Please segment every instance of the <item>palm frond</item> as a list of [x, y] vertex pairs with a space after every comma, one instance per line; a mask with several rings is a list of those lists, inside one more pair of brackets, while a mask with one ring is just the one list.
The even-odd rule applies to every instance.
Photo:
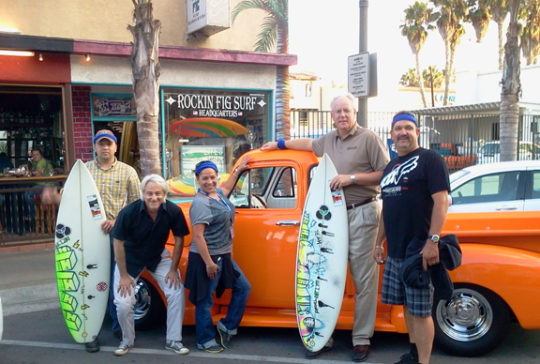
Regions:
[[269, 52], [276, 43], [277, 33], [277, 23], [274, 18], [269, 16], [265, 18], [265, 19], [261, 27], [257, 37], [257, 41], [255, 45], [255, 51], [265, 52]]
[[234, 22], [237, 16], [242, 12], [246, 10], [252, 9], [256, 9], [263, 10], [269, 13], [270, 13], [270, 9], [268, 3], [268, 1], [264, 0], [244, 0], [239, 3], [233, 10], [231, 14], [233, 22]]

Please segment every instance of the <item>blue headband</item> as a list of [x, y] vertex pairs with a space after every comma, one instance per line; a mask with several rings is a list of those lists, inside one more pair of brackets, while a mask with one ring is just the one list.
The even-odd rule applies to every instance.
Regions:
[[409, 121], [413, 122], [418, 128], [418, 122], [414, 115], [407, 113], [400, 113], [396, 115], [395, 115], [392, 121], [392, 127], [396, 122], [401, 121]]
[[101, 133], [94, 136], [93, 141], [94, 145], [99, 139], [103, 138], [107, 138], [112, 140], [116, 143], [117, 143], [117, 139], [114, 135], [105, 133]]
[[198, 176], [200, 172], [204, 169], [208, 168], [212, 168], [216, 173], [218, 173], [218, 169], [215, 163], [214, 163], [210, 161], [206, 161], [201, 163], [196, 167], [195, 171], [195, 175]]

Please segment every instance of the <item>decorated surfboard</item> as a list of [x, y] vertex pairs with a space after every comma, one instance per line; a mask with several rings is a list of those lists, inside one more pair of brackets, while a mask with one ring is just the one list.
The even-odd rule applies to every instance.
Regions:
[[66, 181], [57, 217], [55, 236], [55, 258], [57, 285], [62, 313], [68, 329], [74, 340], [79, 343], [84, 343], [93, 341], [100, 331], [106, 310], [109, 290], [110, 270], [110, 244], [108, 235], [104, 234], [101, 229], [101, 223], [106, 219], [103, 205], [94, 181], [88, 169], [81, 160], [77, 160]]
[[312, 179], [304, 206], [302, 219], [300, 227], [297, 251], [295, 289], [296, 311], [297, 322], [301, 339], [307, 350], [315, 352], [321, 350], [330, 338], [333, 332], [340, 312], [346, 279], [348, 252], [348, 221], [344, 195], [342, 189], [331, 191], [329, 186], [330, 182], [337, 174], [335, 167], [328, 155], [324, 153]]

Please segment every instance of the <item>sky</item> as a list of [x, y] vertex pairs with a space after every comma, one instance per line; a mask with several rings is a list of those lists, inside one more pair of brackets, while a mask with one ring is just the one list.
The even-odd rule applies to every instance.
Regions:
[[[325, 80], [347, 83], [347, 57], [359, 52], [359, 0], [289, 0], [289, 53], [298, 55], [298, 64], [291, 68], [291, 72], [300, 71], [314, 72]], [[378, 65], [378, 90], [380, 95], [399, 87], [399, 79], [408, 69], [415, 67], [415, 58], [405, 37], [401, 35], [399, 25], [404, 23], [404, 9], [413, 4], [415, 0], [370, 0], [368, 10], [368, 52], [377, 53]], [[497, 48], [497, 27], [494, 22], [490, 22], [488, 33], [483, 43], [477, 43], [473, 28], [467, 24], [466, 33], [457, 49], [455, 63], [456, 71], [465, 70], [496, 71], [498, 59]], [[435, 30], [430, 32], [421, 55], [421, 63], [422, 69], [434, 64], [439, 70], [444, 69], [444, 44], [439, 32]]]

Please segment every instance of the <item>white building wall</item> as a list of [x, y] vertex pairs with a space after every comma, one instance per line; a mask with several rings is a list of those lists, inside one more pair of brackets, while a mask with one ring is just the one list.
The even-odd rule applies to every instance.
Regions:
[[[502, 78], [502, 71], [486, 72], [465, 71], [459, 72], [456, 76], [456, 96], [457, 104], [461, 105], [500, 101], [501, 95], [501, 89], [500, 82]], [[523, 103], [540, 103], [540, 65], [522, 67], [520, 77], [522, 90], [520, 100]]]
[[[187, 62], [164, 59], [159, 62], [161, 63], [159, 82], [161, 86], [178, 86], [212, 88], [275, 90], [276, 72], [276, 66], [240, 64], [234, 64], [203, 62]], [[71, 77], [73, 83], [104, 84], [112, 84], [127, 85], [132, 84], [132, 76], [129, 58], [111, 57], [92, 57], [91, 62], [86, 62], [83, 57], [76, 55], [71, 55]]]

